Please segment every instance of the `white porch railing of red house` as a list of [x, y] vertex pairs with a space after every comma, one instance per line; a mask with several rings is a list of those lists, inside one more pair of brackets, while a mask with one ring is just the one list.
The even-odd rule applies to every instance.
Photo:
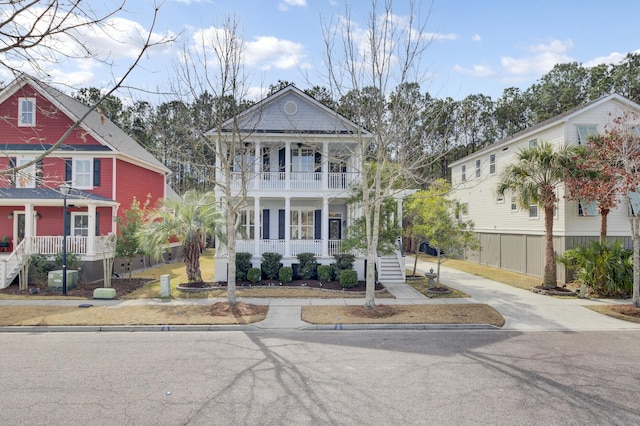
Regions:
[[[326, 187], [322, 178], [323, 173], [307, 172], [292, 172], [288, 173], [282, 172], [264, 172], [256, 174], [254, 172], [245, 174], [247, 188], [250, 190], [254, 189], [265, 190], [282, 190], [286, 189], [307, 190], [343, 190], [348, 188], [358, 178], [359, 174], [354, 172], [334, 173], [327, 173]], [[236, 190], [242, 188], [242, 172], [232, 172], [231, 177], [232, 188]], [[287, 181], [287, 174], [290, 179]]]
[[[316, 256], [322, 256], [324, 240], [291, 240], [289, 244], [290, 255], [295, 256], [300, 253], [312, 253]], [[284, 256], [286, 249], [286, 240], [259, 240], [259, 254], [267, 252], [271, 252], [278, 253]], [[255, 244], [255, 240], [236, 240], [236, 252], [247, 252], [256, 255]], [[329, 240], [325, 242], [328, 246], [328, 255], [331, 256], [341, 253], [340, 246], [341, 240]], [[217, 249], [217, 256], [228, 256], [228, 251], [225, 245]]]
[[[63, 236], [33, 236], [30, 249], [31, 253], [37, 253], [45, 255], [54, 255], [60, 253], [62, 250]], [[66, 244], [67, 252], [79, 255], [87, 254], [87, 237], [81, 236], [66, 236]]]

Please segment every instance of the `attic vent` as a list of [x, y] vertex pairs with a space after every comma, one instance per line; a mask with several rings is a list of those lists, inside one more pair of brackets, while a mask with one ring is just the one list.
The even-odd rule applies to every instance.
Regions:
[[287, 115], [292, 115], [296, 114], [297, 110], [297, 105], [296, 103], [292, 101], [287, 101], [284, 106], [284, 110]]

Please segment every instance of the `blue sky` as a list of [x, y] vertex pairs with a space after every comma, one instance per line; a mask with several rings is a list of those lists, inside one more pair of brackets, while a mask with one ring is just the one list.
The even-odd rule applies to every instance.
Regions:
[[[421, 84], [423, 91], [440, 98], [450, 96], [459, 100], [470, 94], [482, 93], [496, 99], [508, 87], [515, 86], [524, 90], [547, 72], [557, 63], [576, 61], [588, 66], [600, 63], [618, 63], [628, 52], [640, 52], [640, 37], [637, 31], [637, 20], [640, 15], [640, 2], [629, 0], [535, 0], [436, 0], [422, 2], [419, 13], [422, 20], [428, 18], [425, 30], [434, 37], [421, 59], [421, 65], [430, 78]], [[153, 49], [147, 53], [141, 65], [128, 80], [129, 85], [138, 86], [150, 91], [168, 88], [167, 82], [180, 45], [192, 43], [194, 32], [215, 28], [231, 13], [239, 20], [241, 35], [246, 44], [246, 70], [251, 78], [249, 85], [254, 96], [258, 96], [262, 88], [280, 79], [295, 82], [299, 88], [307, 88], [306, 74], [311, 84], [328, 85], [325, 76], [323, 36], [321, 18], [328, 22], [344, 13], [344, 0], [163, 0], [154, 33], [178, 35], [178, 42]], [[113, 40], [103, 40], [94, 35], [90, 42], [103, 51], [119, 66], [112, 69], [86, 60], [81, 63], [51, 65], [50, 75], [72, 87], [108, 87], [110, 79], [122, 72], [124, 66], [131, 62], [134, 49], [114, 45]], [[117, 23], [125, 40], [149, 30], [154, 3], [149, 0], [129, 0]], [[354, 0], [352, 4], [352, 20], [365, 27], [371, 4], [369, 0]], [[407, 1], [395, 0], [394, 13], [401, 16], [408, 13]], [[139, 91], [134, 97], [145, 97]]]

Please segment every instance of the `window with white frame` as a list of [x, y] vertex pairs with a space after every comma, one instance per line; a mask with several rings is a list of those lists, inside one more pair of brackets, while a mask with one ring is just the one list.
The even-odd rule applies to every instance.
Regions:
[[537, 147], [537, 139], [533, 139], [529, 141], [529, 148], [533, 148]]
[[598, 216], [598, 211], [597, 202], [593, 201], [585, 200], [580, 200], [578, 203], [578, 216], [587, 217]]
[[303, 240], [314, 239], [314, 210], [306, 210], [302, 209], [300, 210], [291, 210], [290, 215], [290, 234], [292, 240]]
[[83, 189], [90, 189], [94, 186], [92, 184], [93, 178], [93, 174], [92, 167], [93, 161], [90, 159], [74, 159], [72, 169], [73, 175], [72, 177], [73, 187]]
[[535, 205], [529, 205], [529, 218], [538, 218], [538, 205], [533, 204]]
[[491, 174], [495, 174], [496, 172], [496, 156], [495, 154], [491, 154], [489, 157], [489, 173]]
[[461, 170], [461, 178], [462, 182], [465, 182], [466, 180], [466, 165], [462, 165]]
[[578, 140], [578, 144], [587, 144], [589, 136], [598, 134], [597, 125], [578, 125], [577, 128]]
[[463, 217], [467, 217], [469, 213], [469, 208], [468, 203], [461, 203], [460, 206], [460, 215]]
[[243, 210], [239, 212], [239, 222], [237, 230], [238, 236], [243, 239], [250, 239], [250, 240], [255, 238], [255, 214], [254, 210]]
[[292, 172], [314, 172], [315, 168], [315, 153], [313, 149], [309, 148], [304, 148], [292, 148], [291, 169]]
[[36, 122], [36, 107], [35, 109], [36, 102], [35, 98], [19, 98], [18, 103], [18, 126], [25, 127], [31, 127], [35, 126]]
[[518, 209], [517, 202], [515, 197], [511, 197], [510, 204], [510, 211], [513, 212], [517, 211]]
[[[36, 164], [32, 164], [16, 172], [15, 183], [16, 188], [36, 188]], [[33, 158], [17, 158], [17, 166], [20, 167], [34, 160]]]
[[475, 161], [475, 177], [478, 178], [481, 176], [481, 160], [479, 159]]
[[253, 172], [254, 168], [255, 160], [255, 156], [253, 151], [246, 149], [248, 150], [239, 150], [235, 155], [233, 161], [232, 170], [235, 172]]
[[71, 214], [71, 233], [70, 231], [71, 236], [89, 236], [89, 218], [88, 214], [82, 213], [75, 213], [75, 212]]

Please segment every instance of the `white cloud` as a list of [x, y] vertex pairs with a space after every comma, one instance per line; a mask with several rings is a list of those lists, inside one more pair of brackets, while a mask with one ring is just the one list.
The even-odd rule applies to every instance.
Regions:
[[[583, 65], [586, 67], [591, 67], [602, 64], [607, 64], [616, 65], [621, 63], [627, 55], [626, 53], [613, 52], [609, 54], [610, 55], [597, 57], [591, 60], [584, 63]], [[635, 50], [637, 51], [629, 52], [636, 54], [640, 53], [640, 50]]]
[[482, 41], [482, 39], [480, 35], [478, 34], [474, 34], [471, 39], [473, 40], [471, 41], [478, 42]]
[[575, 60], [566, 52], [573, 47], [573, 42], [570, 40], [565, 41], [553, 40], [549, 43], [545, 44], [532, 45], [528, 49], [532, 55], [521, 58], [505, 57], [501, 57], [501, 63], [507, 73], [514, 76], [534, 76], [546, 74], [558, 63], [566, 63]]
[[271, 36], [261, 36], [245, 43], [245, 61], [248, 66], [257, 67], [266, 70], [273, 68], [282, 69], [288, 69], [296, 67], [307, 68], [308, 64], [304, 61], [306, 56], [303, 45], [299, 43], [281, 39]]
[[491, 68], [485, 65], [475, 65], [471, 68], [465, 68], [457, 64], [452, 68], [457, 72], [466, 75], [474, 77], [491, 77], [496, 74]]
[[288, 10], [290, 6], [297, 7], [306, 7], [307, 5], [307, 1], [305, 0], [284, 0], [278, 4], [278, 8], [283, 11], [287, 11]]

